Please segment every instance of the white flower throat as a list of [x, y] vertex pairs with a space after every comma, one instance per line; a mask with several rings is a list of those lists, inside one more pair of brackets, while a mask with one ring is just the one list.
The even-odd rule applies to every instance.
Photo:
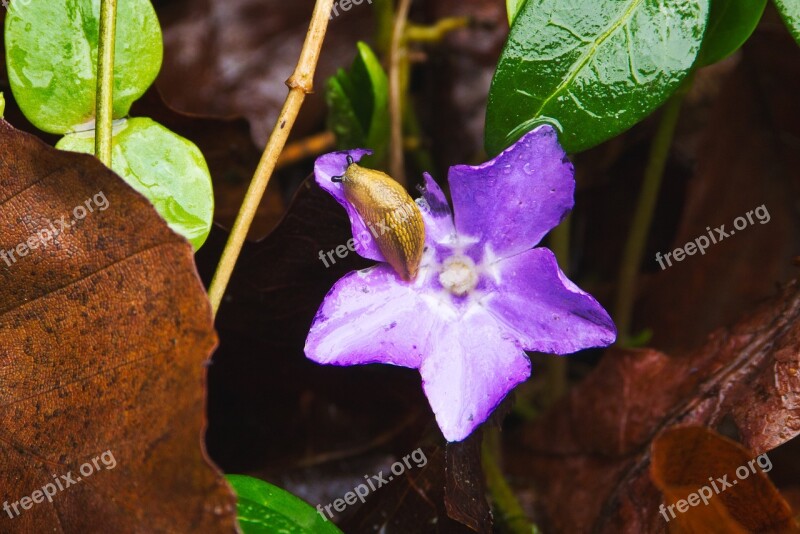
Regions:
[[449, 257], [443, 262], [441, 271], [438, 278], [441, 285], [451, 293], [456, 296], [460, 297], [464, 296], [473, 290], [477, 285], [479, 278], [477, 268], [472, 259], [464, 255], [455, 255]]

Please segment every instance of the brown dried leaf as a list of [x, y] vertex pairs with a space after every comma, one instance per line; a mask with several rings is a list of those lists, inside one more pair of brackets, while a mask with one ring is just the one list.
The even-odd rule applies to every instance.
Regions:
[[[209, 306], [194, 268], [191, 245], [168, 229], [149, 203], [93, 157], [58, 151], [0, 121], [0, 247], [9, 261], [0, 260], [0, 400], [3, 434], [0, 438], [0, 482], [10, 505], [59, 478], [70, 473], [76, 484], [54, 493], [52, 501], [33, 504], [13, 519], [7, 511], [0, 514], [2, 532], [235, 532], [235, 499], [219, 473], [206, 459], [203, 448], [205, 363], [215, 344]], [[95, 464], [91, 474], [84, 465], [107, 451], [106, 462]]]
[[542, 498], [541, 504], [548, 524], [557, 532], [662, 532], [664, 527], [657, 510], [660, 496], [648, 479], [649, 445], [656, 435], [672, 426], [701, 425], [713, 428], [734, 425], [740, 441], [757, 455], [767, 451], [800, 434], [800, 286], [793, 282], [779, 295], [732, 328], [716, 331], [705, 346], [686, 354], [671, 356], [652, 350], [611, 350], [583, 383], [578, 386], [544, 418], [525, 432], [524, 458], [513, 463], [533, 478]]
[[445, 506], [449, 517], [469, 527], [477, 533], [488, 533], [492, 531], [492, 524], [490, 507], [486, 498], [487, 488], [481, 461], [481, 449], [483, 441], [483, 432], [480, 428], [474, 432], [465, 441], [454, 443], [447, 443], [445, 451], [446, 463]]
[[766, 532], [798, 532], [798, 527], [792, 516], [792, 510], [764, 472], [772, 469], [772, 463], [767, 456], [756, 457], [737, 443], [703, 427], [683, 427], [665, 431], [654, 440], [651, 449], [651, 479], [665, 496], [666, 506], [660, 509], [665, 521], [669, 522], [670, 532], [692, 534]]
[[[250, 123], [253, 138], [258, 146], [264, 146], [273, 127], [287, 93], [285, 82], [295, 67], [309, 23], [314, 3], [309, 1], [289, 2], [282, 0], [184, 0], [171, 3], [158, 12], [164, 28], [164, 66], [156, 83], [170, 105], [182, 111], [217, 116], [245, 116]], [[353, 3], [330, 22], [315, 78], [315, 92], [307, 98], [292, 135], [306, 135], [317, 130], [325, 117], [324, 81], [338, 69], [351, 63], [356, 51], [355, 41], [369, 38], [373, 30], [373, 8], [365, 1], [358, 5]]]

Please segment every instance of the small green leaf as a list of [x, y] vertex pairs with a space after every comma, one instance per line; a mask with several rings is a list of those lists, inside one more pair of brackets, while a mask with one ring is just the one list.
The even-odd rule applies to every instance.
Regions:
[[515, 18], [525, 0], [506, 0], [507, 10], [509, 25], [512, 25]]
[[800, 1], [796, 0], [774, 0], [781, 17], [797, 43], [800, 44]]
[[710, 9], [708, 25], [700, 52], [698, 56], [697, 66], [706, 66], [717, 62], [727, 57], [741, 47], [755, 29], [760, 20], [766, 5], [766, 0], [710, 0]]
[[[16, 101], [27, 118], [39, 129], [53, 133], [67, 133], [91, 122], [95, 115], [95, 106], [100, 0], [29, 0], [9, 11], [5, 21], [6, 59], [10, 84]], [[161, 65], [163, 50], [160, 26], [150, 0], [126, 0], [118, 5], [114, 71], [113, 118], [122, 118], [128, 114], [131, 104], [142, 96], [155, 79]]]
[[674, 92], [691, 69], [701, 45], [707, 19], [709, 0], [526, 0], [516, 16], [491, 86], [486, 119], [486, 149], [491, 154], [496, 154], [541, 123], [552, 123], [560, 132], [560, 141], [568, 152], [576, 152], [592, 147], [628, 129], [656, 109]]
[[5, 102], [4, 96], [2, 92], [0, 92], [0, 119], [4, 118]]
[[374, 152], [370, 159], [365, 159], [365, 164], [380, 167], [385, 158], [389, 140], [388, 87], [388, 79], [378, 59], [366, 43], [359, 42], [357, 55], [349, 72], [341, 70], [327, 81], [326, 99], [329, 107], [328, 126], [336, 135], [338, 148], [345, 149], [360, 147], [371, 148]]
[[[188, 239], [196, 250], [203, 244], [209, 233], [213, 217], [214, 201], [211, 177], [203, 155], [194, 144], [148, 118], [134, 118], [121, 121], [114, 128], [112, 143], [112, 169], [132, 187], [148, 199], [173, 230]], [[75, 152], [94, 153], [94, 132], [90, 131], [68, 134], [57, 143], [56, 148]]]
[[258, 479], [242, 475], [226, 475], [226, 479], [233, 487], [238, 497], [237, 508], [239, 525], [244, 534], [343, 534], [334, 524], [325, 519], [312, 507], [297, 497], [277, 487]]

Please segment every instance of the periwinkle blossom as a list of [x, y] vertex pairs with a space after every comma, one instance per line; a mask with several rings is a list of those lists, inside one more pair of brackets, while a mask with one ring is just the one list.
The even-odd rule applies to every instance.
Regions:
[[441, 189], [427, 173], [422, 193], [426, 246], [417, 278], [407, 283], [386, 263], [362, 219], [345, 198], [341, 185], [330, 178], [344, 174], [348, 154], [356, 161], [369, 152], [361, 149], [326, 154], [316, 159], [315, 180], [344, 206], [350, 218], [358, 254], [383, 263], [342, 277], [330, 290], [316, 315], [306, 341], [305, 352], [309, 359], [322, 364], [347, 365], [382, 363], [419, 369], [423, 387], [442, 433], [448, 441], [462, 441], [482, 422], [515, 386], [530, 377], [530, 362], [524, 351], [566, 354], [586, 348], [610, 345], [616, 339], [616, 328], [601, 304], [566, 278], [559, 268], [553, 253], [544, 247], [533, 248], [547, 232], [559, 224], [573, 207], [574, 171], [550, 126], [542, 126], [532, 131], [494, 159], [478, 166], [457, 165], [448, 170], [454, 217]]

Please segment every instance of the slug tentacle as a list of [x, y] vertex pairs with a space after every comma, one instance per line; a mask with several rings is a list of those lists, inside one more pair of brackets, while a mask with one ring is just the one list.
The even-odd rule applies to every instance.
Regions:
[[386, 260], [405, 281], [412, 281], [416, 276], [421, 262], [425, 240], [425, 230], [421, 213], [417, 205], [402, 186], [385, 173], [375, 170], [362, 167], [355, 163], [352, 157], [347, 155], [348, 166], [343, 177], [331, 177], [332, 181], [342, 183], [346, 199], [353, 205], [373, 236], [381, 252]]

